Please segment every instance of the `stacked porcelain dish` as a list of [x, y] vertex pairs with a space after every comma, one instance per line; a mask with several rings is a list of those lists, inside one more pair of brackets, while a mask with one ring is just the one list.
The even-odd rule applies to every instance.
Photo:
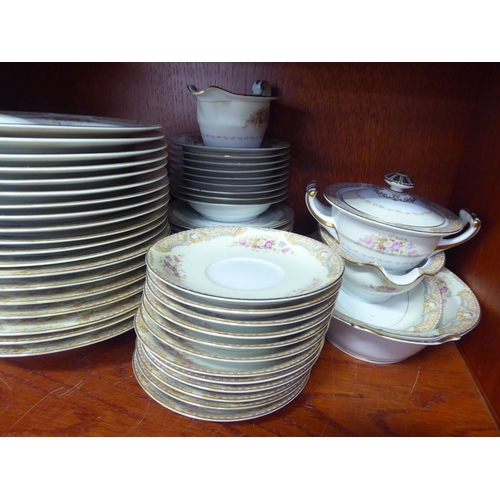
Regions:
[[202, 420], [223, 421], [247, 420], [271, 413], [284, 406], [298, 396], [306, 384], [312, 368], [320, 353], [344, 272], [343, 260], [325, 244], [309, 238], [280, 230], [233, 226], [196, 229], [174, 234], [156, 243], [146, 255], [147, 273], [144, 296], [135, 320], [137, 340], [133, 363], [138, 382], [149, 395], [163, 406], [177, 413]]
[[266, 227], [291, 231], [293, 227], [294, 211], [283, 202], [288, 198], [289, 186], [290, 143], [266, 138], [258, 148], [247, 148], [206, 146], [200, 134], [195, 132], [177, 134], [169, 137], [169, 170], [171, 182], [172, 195], [177, 198], [170, 220], [174, 230], [180, 230], [210, 227], [217, 225], [236, 225], [243, 224], [258, 227]]
[[389, 188], [365, 184], [344, 183], [328, 186], [323, 193], [331, 206], [326, 208], [316, 198], [316, 186], [314, 182], [309, 185], [306, 195], [306, 203], [311, 213], [319, 221], [319, 238], [341, 256], [345, 264], [345, 274], [327, 337], [330, 342], [343, 351], [357, 358], [376, 363], [392, 363], [401, 361], [428, 346], [459, 339], [475, 327], [480, 319], [480, 309], [474, 294], [465, 283], [445, 267], [445, 250], [462, 243], [474, 236], [480, 228], [479, 219], [463, 209], [458, 217], [446, 209], [407, 192], [414, 185], [405, 174], [396, 173], [385, 176]]
[[168, 219], [169, 183], [166, 167], [166, 145], [158, 126], [123, 120], [83, 116], [20, 112], [3, 112], [0, 119], [0, 356], [26, 356], [52, 353], [84, 346], [113, 337], [132, 328], [134, 315], [140, 303], [146, 271], [145, 254], [154, 242], [170, 234]]

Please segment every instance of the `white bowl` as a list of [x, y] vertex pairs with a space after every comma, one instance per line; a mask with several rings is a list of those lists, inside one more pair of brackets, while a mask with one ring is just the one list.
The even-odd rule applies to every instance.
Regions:
[[252, 220], [267, 210], [272, 204], [244, 205], [235, 205], [215, 204], [190, 201], [186, 200], [192, 208], [203, 216], [212, 221], [241, 223]]
[[441, 293], [443, 309], [440, 321], [435, 329], [419, 332], [411, 332], [407, 330], [400, 330], [379, 328], [356, 320], [334, 311], [326, 338], [337, 348], [355, 358], [372, 363], [385, 364], [400, 362], [417, 353], [427, 346], [438, 345], [445, 342], [458, 340], [477, 326], [480, 319], [480, 306], [474, 294], [466, 284], [450, 271], [445, 268], [436, 278]]
[[400, 362], [417, 353], [427, 346], [424, 344], [396, 341], [378, 336], [370, 332], [358, 329], [337, 319], [332, 317], [329, 329], [326, 335], [326, 339], [341, 351], [357, 359], [373, 363], [382, 364], [388, 364]]

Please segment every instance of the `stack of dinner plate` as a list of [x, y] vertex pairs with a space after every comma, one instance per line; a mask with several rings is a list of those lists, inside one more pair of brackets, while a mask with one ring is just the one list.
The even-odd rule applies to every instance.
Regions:
[[[176, 134], [168, 138], [169, 146], [169, 171], [173, 196], [184, 202], [199, 215], [193, 218], [192, 212], [187, 212], [184, 218], [184, 226], [179, 226], [186, 229], [186, 220], [190, 219], [190, 228], [200, 228], [207, 227], [214, 222], [219, 224], [228, 223], [233, 225], [250, 224], [259, 227], [259, 216], [272, 221], [267, 227], [277, 227], [281, 229], [290, 230], [289, 226], [279, 227], [283, 215], [274, 209], [278, 203], [281, 208], [289, 193], [289, 175], [290, 143], [274, 139], [265, 139], [259, 148], [234, 148], [206, 146], [198, 132]], [[186, 205], [179, 205], [178, 210], [184, 211]], [[287, 223], [293, 222], [293, 218], [287, 216]]]
[[137, 340], [133, 361], [134, 372], [139, 383], [153, 399], [174, 412], [202, 420], [225, 421], [247, 420], [271, 413], [287, 404], [300, 394], [321, 351], [343, 276], [344, 264], [341, 258], [324, 243], [286, 231], [245, 226], [194, 229], [174, 234], [155, 243], [146, 255], [147, 275], [141, 305], [135, 317]]
[[107, 339], [131, 329], [134, 315], [140, 303], [146, 273], [145, 254], [156, 241], [170, 234], [168, 219], [169, 183], [166, 167], [166, 146], [159, 126], [109, 118], [25, 112], [2, 112], [0, 120], [0, 356], [24, 356], [51, 353], [83, 346]]

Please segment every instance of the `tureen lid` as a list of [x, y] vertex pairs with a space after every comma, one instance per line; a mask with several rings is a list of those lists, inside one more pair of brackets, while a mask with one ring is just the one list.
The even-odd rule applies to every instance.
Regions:
[[459, 217], [443, 207], [408, 192], [415, 185], [407, 175], [399, 172], [385, 175], [384, 178], [389, 186], [380, 186], [369, 184], [345, 183], [328, 186], [325, 190], [324, 195], [329, 202], [341, 209], [362, 218], [368, 219], [381, 224], [420, 232], [441, 233], [448, 234], [462, 230], [463, 224]]

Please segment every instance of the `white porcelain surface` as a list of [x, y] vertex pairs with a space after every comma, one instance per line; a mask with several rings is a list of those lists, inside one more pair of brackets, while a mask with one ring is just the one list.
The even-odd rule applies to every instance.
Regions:
[[47, 341], [0, 346], [0, 357], [20, 357], [51, 354], [83, 347], [110, 339], [131, 330], [133, 326], [133, 320], [129, 318], [119, 323], [88, 333], [81, 333], [75, 336]]
[[440, 344], [445, 342], [458, 340], [476, 327], [480, 319], [480, 306], [472, 290], [456, 275], [446, 268], [440, 272], [436, 278], [442, 298], [443, 310], [439, 323], [435, 329], [422, 332], [411, 332], [387, 328], [378, 328], [372, 325], [357, 321], [337, 311], [334, 312], [327, 339], [340, 349], [354, 357], [375, 363], [395, 363], [401, 361], [418, 352], [427, 346]]
[[25, 137], [97, 137], [128, 136], [140, 133], [159, 130], [162, 125], [154, 124], [147, 124], [137, 121], [121, 119], [83, 115], [31, 112], [0, 111], [0, 133]]
[[156, 363], [147, 354], [147, 352], [139, 342], [135, 351], [135, 355], [145, 373], [154, 377], [153, 382], [159, 388], [166, 390], [167, 394], [171, 390], [187, 396], [186, 402], [199, 403], [202, 405], [207, 402], [226, 403], [233, 409], [240, 406], [244, 408], [274, 401], [285, 393], [295, 388], [303, 382], [303, 378], [307, 376], [305, 372], [294, 378], [290, 381], [273, 387], [249, 392], [241, 392], [215, 391], [210, 388], [204, 387], [199, 387], [200, 384], [192, 385], [191, 382], [177, 376], [173, 376], [171, 371]]
[[[150, 287], [146, 283], [142, 307], [143, 314], [156, 323], [162, 328], [181, 337], [203, 339], [216, 343], [227, 343], [233, 346], [253, 346], [257, 344], [267, 344], [279, 342], [292, 342], [298, 338], [298, 334], [318, 329], [328, 320], [334, 305], [334, 300], [330, 301], [324, 308], [309, 317], [292, 321], [287, 317], [282, 323], [279, 318], [275, 318], [271, 321], [243, 321], [239, 322], [221, 321], [213, 321], [208, 317], [201, 319], [196, 316], [189, 315], [169, 308], [169, 306], [161, 303], [151, 291]], [[272, 342], [266, 342], [270, 337]]]
[[191, 95], [195, 95], [197, 102], [197, 119], [203, 141], [208, 146], [235, 148], [257, 148], [261, 145], [269, 121], [270, 103], [278, 98], [269, 96], [242, 95], [233, 93], [215, 86], [211, 86], [199, 91], [190, 90]]
[[253, 183], [257, 180], [267, 179], [289, 174], [289, 165], [287, 161], [282, 165], [267, 167], [258, 166], [251, 169], [234, 169], [229, 170], [221, 167], [217, 169], [202, 168], [186, 166], [186, 165], [170, 161], [169, 166], [169, 171], [187, 177], [195, 178], [199, 180], [203, 180], [217, 182], [232, 180], [236, 182], [241, 182], [248, 180]]
[[[214, 227], [176, 233], [152, 246], [145, 259], [150, 271], [162, 281], [193, 296], [228, 304], [246, 303], [250, 304], [285, 303], [299, 297], [303, 298], [320, 293], [341, 280], [344, 270], [343, 260], [326, 245], [306, 237], [278, 230], [247, 227]], [[301, 269], [301, 273], [296, 272], [298, 265]]]
[[[214, 221], [204, 217], [186, 202], [182, 200], [175, 200], [170, 203], [169, 216], [170, 223], [188, 229], [193, 229], [207, 227], [212, 227], [222, 225], [232, 225], [232, 222]], [[283, 203], [279, 203], [271, 206], [266, 210], [252, 219], [245, 221], [245, 225], [263, 228], [277, 228], [293, 222], [295, 215], [292, 209]]]
[[135, 355], [133, 367], [135, 375], [139, 383], [148, 395], [160, 404], [177, 413], [192, 418], [208, 421], [215, 421], [232, 422], [252, 419], [272, 413], [278, 410], [289, 403], [298, 396], [307, 382], [307, 378], [305, 378], [303, 384], [293, 392], [285, 397], [273, 402], [256, 408], [228, 410], [224, 413], [213, 409], [205, 408], [183, 402], [173, 397], [167, 392], [156, 387], [147, 377], [144, 371], [138, 366]]
[[154, 142], [136, 146], [133, 148], [124, 147], [122, 151], [104, 152], [64, 153], [0, 153], [0, 165], [12, 164], [16, 165], [30, 163], [38, 165], [46, 165], [54, 163], [61, 163], [97, 161], [130, 158], [156, 153], [164, 150], [167, 147], [163, 141], [154, 141]]
[[341, 288], [334, 311], [354, 319], [359, 323], [369, 324], [377, 327], [399, 329], [399, 330], [424, 331], [434, 329], [439, 322], [442, 312], [442, 305], [438, 285], [434, 278], [427, 277], [409, 292], [397, 295], [382, 303], [370, 303], [348, 294]]
[[[396, 191], [366, 184], [342, 183], [328, 186], [324, 191], [324, 196], [331, 205], [326, 206], [318, 201], [315, 182], [310, 182], [306, 194], [306, 204], [310, 212], [321, 225], [326, 228], [344, 249], [361, 260], [377, 262], [390, 272], [402, 273], [410, 270], [435, 253], [463, 243], [475, 235], [480, 229], [480, 219], [465, 210], [461, 210], [460, 218], [446, 209], [431, 202], [426, 202], [420, 198]], [[373, 192], [379, 195], [377, 199], [370, 199], [365, 191]], [[420, 217], [424, 218], [420, 225], [410, 224]], [[468, 224], [467, 229], [457, 236], [449, 237], [457, 234]], [[365, 201], [359, 205], [355, 202], [361, 198]], [[383, 216], [386, 212], [390, 213], [394, 217]], [[372, 207], [369, 212], [365, 205]]]
[[183, 292], [182, 290], [171, 287], [148, 271], [147, 272], [148, 282], [152, 283], [157, 288], [169, 299], [177, 303], [204, 314], [208, 314], [231, 320], [237, 319], [238, 321], [251, 320], [270, 318], [276, 316], [301, 314], [310, 308], [316, 307], [320, 307], [331, 300], [334, 295], [338, 293], [341, 282], [338, 282], [321, 293], [315, 294], [309, 297], [299, 297], [296, 299], [277, 304], [273, 302], [261, 304], [250, 305], [245, 302], [236, 305], [229, 303], [223, 303], [216, 304], [212, 301], [206, 300], [199, 296], [193, 296]]
[[416, 286], [427, 276], [434, 276], [441, 271], [445, 263], [445, 252], [440, 252], [430, 257], [419, 266], [402, 275], [396, 275], [389, 273], [379, 264], [375, 262], [368, 263], [359, 260], [344, 250], [326, 230], [320, 226], [318, 230], [321, 240], [335, 250], [344, 260], [345, 270], [342, 289], [350, 295], [374, 303], [384, 302], [396, 295], [408, 292]]
[[221, 203], [204, 203], [199, 201], [185, 200], [194, 210], [207, 219], [217, 222], [230, 223], [243, 223], [247, 221], [251, 221], [265, 212], [271, 207], [271, 203], [232, 205]]
[[0, 214], [0, 223], [7, 221], [33, 222], [38, 221], [42, 224], [52, 221], [75, 220], [87, 220], [93, 218], [99, 218], [141, 207], [145, 207], [160, 200], [166, 204], [170, 198], [169, 189], [166, 188], [161, 191], [155, 192], [146, 197], [142, 197], [130, 199], [128, 203], [95, 203], [91, 209], [89, 206], [81, 207], [70, 207], [65, 210], [61, 207], [55, 207], [48, 204], [43, 208], [38, 208], [35, 206], [18, 208], [16, 205], [11, 205]]
[[300, 366], [316, 354], [325, 339], [320, 340], [305, 351], [292, 356], [277, 360], [261, 360], [254, 363], [247, 361], [241, 363], [218, 359], [213, 356], [205, 355], [197, 356], [185, 349], [180, 350], [157, 339], [149, 330], [138, 311], [134, 320], [135, 329], [139, 339], [143, 342], [150, 351], [169, 365], [182, 368], [189, 371], [203, 374], [229, 377], [233, 379], [251, 377], [254, 382], [257, 376], [261, 382], [278, 374]]
[[36, 197], [30, 198], [9, 197], [9, 198], [0, 199], [0, 208], [3, 210], [29, 210], [35, 213], [39, 210], [61, 209], [65, 211], [70, 210], [90, 210], [89, 206], [93, 206], [97, 204], [118, 204], [125, 201], [135, 202], [137, 198], [145, 197], [162, 190], [169, 190], [169, 180], [167, 176], [158, 181], [129, 189], [126, 188], [117, 192], [107, 193], [100, 193], [83, 197], [79, 196], [64, 196], [56, 198], [44, 198], [40, 199]]
[[264, 139], [259, 148], [251, 147], [238, 147], [238, 149], [220, 146], [210, 146], [205, 144], [199, 132], [187, 132], [172, 135], [166, 138], [168, 143], [179, 146], [184, 151], [206, 154], [223, 154], [238, 155], [242, 157], [247, 156], [253, 157], [258, 156], [263, 156], [282, 153], [290, 149], [290, 143], [276, 139], [268, 138]]
[[6, 112], [0, 117], [0, 357], [29, 356], [47, 354], [80, 347], [108, 339], [132, 328], [134, 316], [140, 304], [146, 275], [145, 254], [154, 242], [169, 235], [171, 230], [168, 220], [168, 203], [170, 199], [170, 184], [166, 167], [166, 146], [159, 126], [128, 121], [83, 116]]
[[28, 165], [24, 164], [16, 165], [0, 165], [0, 173], [8, 175], [39, 176], [45, 175], [78, 174], [82, 173], [90, 176], [98, 174], [101, 172], [110, 172], [139, 167], [145, 168], [149, 165], [159, 162], [164, 163], [168, 156], [164, 149], [149, 155], [142, 155], [136, 159], [134, 158], [130, 161], [103, 163], [82, 162], [69, 165], [62, 165], [51, 163], [44, 165]]
[[4, 153], [40, 154], [76, 151], [82, 153], [88, 151], [101, 152], [106, 152], [112, 148], [118, 146], [127, 146], [145, 143], [149, 143], [162, 140], [164, 136], [160, 133], [154, 132], [146, 132], [142, 135], [136, 135], [128, 137], [100, 137], [96, 138], [78, 137], [73, 138], [65, 137], [10, 137], [0, 136], [0, 150]]
[[17, 186], [17, 190], [11, 186], [0, 187], [0, 199], [9, 198], [15, 199], [18, 198], [28, 198], [35, 200], [43, 198], [74, 197], [85, 196], [103, 193], [108, 193], [135, 188], [149, 184], [156, 183], [166, 178], [168, 174], [165, 168], [163, 167], [152, 173], [139, 175], [122, 183], [118, 183], [113, 181], [105, 182], [92, 182], [80, 185], [76, 188], [70, 189], [62, 189], [62, 186], [49, 186], [25, 187]]
[[[207, 331], [216, 336], [238, 338], [256, 341], [263, 338], [275, 338], [297, 333], [289, 330], [290, 326], [300, 325], [304, 326], [304, 322], [317, 318], [333, 308], [338, 292], [334, 292], [325, 300], [312, 306], [277, 314], [267, 317], [255, 317], [251, 318], [236, 316], [229, 317], [225, 314], [214, 310], [204, 313], [193, 308], [186, 307], [165, 295], [160, 288], [155, 285], [155, 280], [149, 274], [145, 286], [144, 300], [150, 300], [153, 307], [159, 314], [175, 323], [191, 325], [206, 326]], [[307, 327], [315, 326], [315, 322], [305, 325]]]

